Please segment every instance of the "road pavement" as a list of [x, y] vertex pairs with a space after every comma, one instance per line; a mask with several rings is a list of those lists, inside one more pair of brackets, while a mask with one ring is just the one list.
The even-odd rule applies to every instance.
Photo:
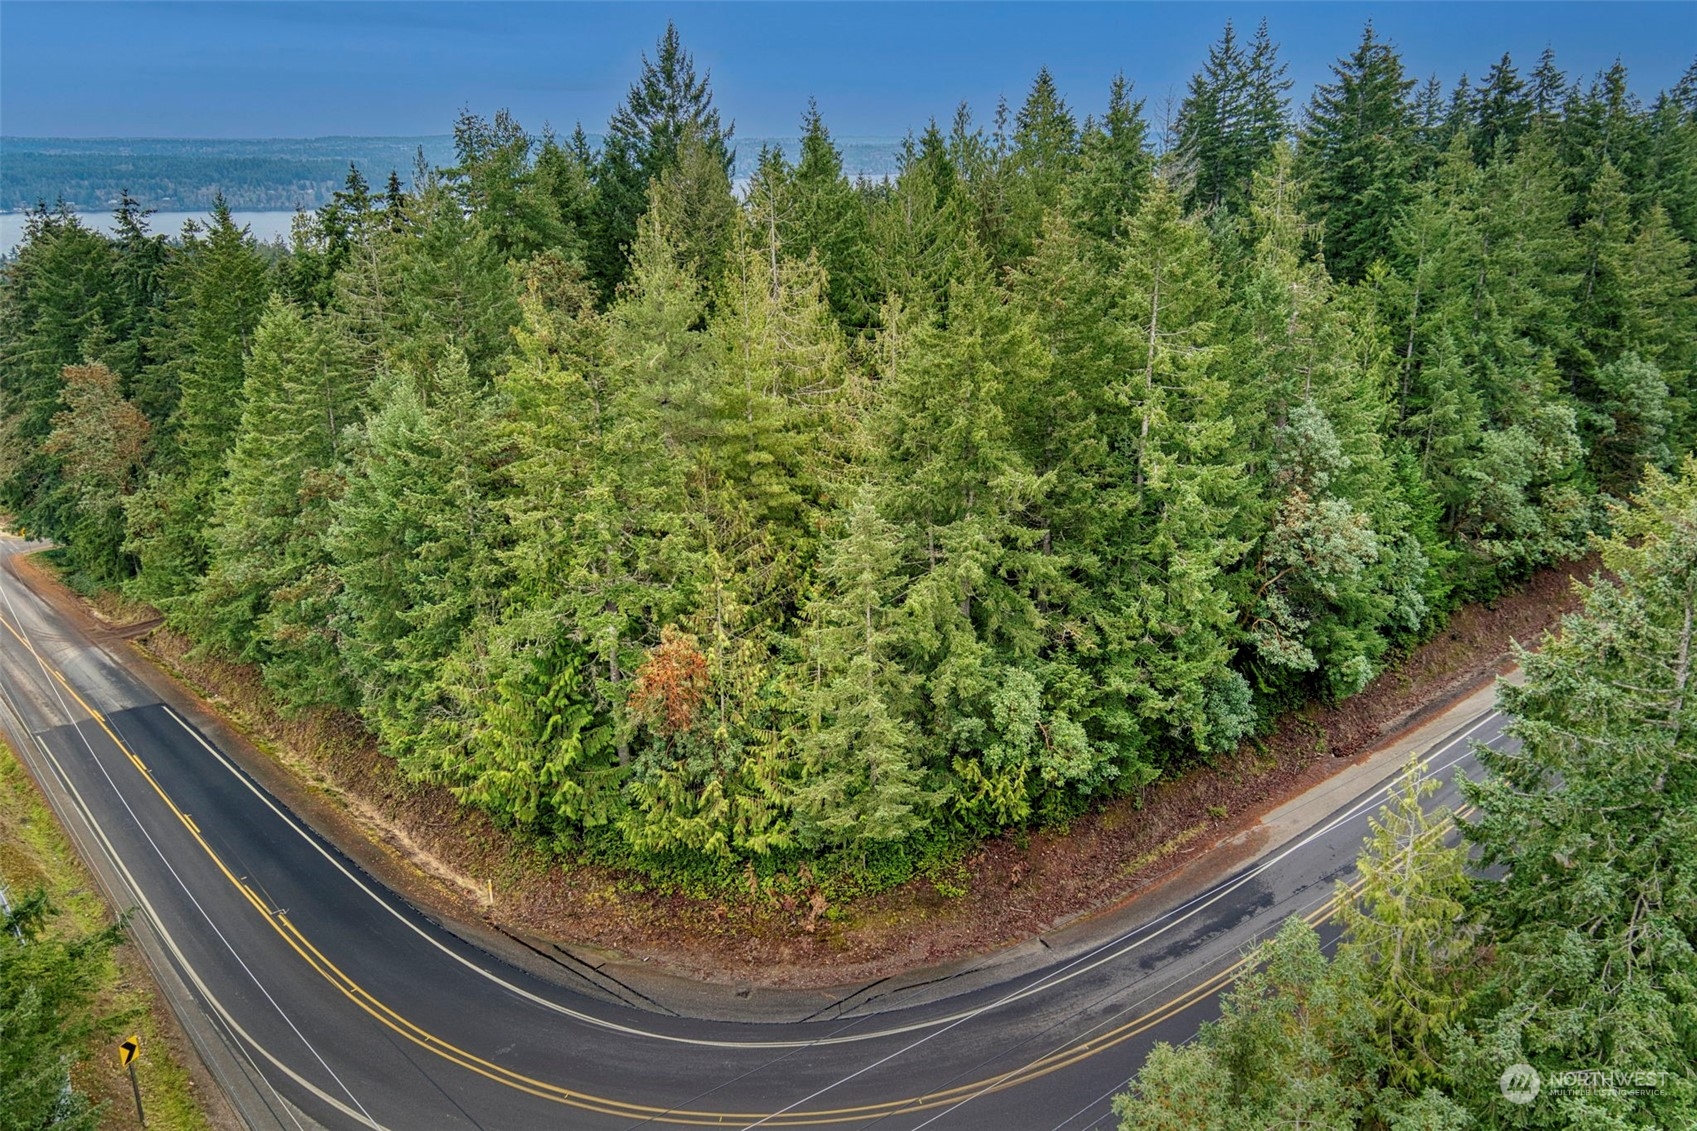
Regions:
[[[1293, 913], [1322, 922], [1338, 881], [1349, 878], [1367, 826], [1402, 763], [1397, 751], [1359, 765], [1269, 817], [1247, 862], [1227, 876], [1137, 902], [1134, 916], [1083, 923], [995, 959], [839, 991], [712, 996], [602, 972], [588, 981], [519, 967], [408, 903], [294, 814], [212, 738], [220, 728], [181, 699], [166, 703], [132, 667], [139, 662], [123, 643], [64, 618], [5, 568], [26, 543], [0, 536], [0, 719], [116, 906], [135, 909], [132, 927], [192, 1039], [243, 1124], [256, 1128], [516, 1129], [541, 1128], [807, 1127], [1078, 1130], [1112, 1126], [1110, 1104], [1156, 1040], [1183, 1041], [1217, 1011], [1217, 994], [1247, 950]], [[1469, 742], [1503, 743], [1503, 719], [1480, 698], [1473, 717], [1428, 743], [1430, 768], [1443, 782], [1433, 804], [1455, 803], [1454, 774], [1475, 769]]]

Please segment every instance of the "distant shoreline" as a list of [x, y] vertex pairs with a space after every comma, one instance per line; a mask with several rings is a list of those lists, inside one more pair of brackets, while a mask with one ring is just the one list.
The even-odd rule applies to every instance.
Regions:
[[[238, 226], [247, 226], [260, 243], [269, 243], [277, 239], [289, 240], [296, 211], [292, 210], [232, 210], [232, 218]], [[204, 221], [208, 216], [208, 210], [160, 210], [152, 213], [148, 218], [150, 231], [169, 236], [180, 235], [183, 224], [190, 219]], [[0, 213], [0, 254], [11, 254], [22, 240], [28, 216], [27, 212], [8, 211]], [[113, 230], [113, 217], [110, 211], [101, 212], [73, 210], [73, 214], [87, 227], [109, 233]]]
[[[450, 167], [456, 158], [451, 134], [407, 136], [339, 136], [308, 138], [77, 138], [0, 135], [0, 215], [24, 215], [39, 202], [66, 201], [74, 212], [92, 214], [112, 208], [122, 192], [158, 212], [196, 212], [210, 208], [220, 192], [234, 210], [248, 212], [311, 210], [324, 206], [345, 183], [350, 163], [357, 166], [375, 191], [393, 169], [408, 189], [421, 151], [428, 167]], [[848, 175], [879, 178], [895, 174], [903, 141], [899, 138], [847, 137], [835, 139]], [[733, 138], [737, 161], [732, 180], [743, 181], [753, 175], [763, 148], [778, 147], [794, 160], [800, 156], [798, 136]], [[602, 141], [600, 134], [587, 135], [592, 147]]]

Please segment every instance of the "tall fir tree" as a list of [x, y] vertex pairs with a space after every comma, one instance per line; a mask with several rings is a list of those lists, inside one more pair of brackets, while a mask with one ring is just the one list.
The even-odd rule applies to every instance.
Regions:
[[1582, 588], [1583, 605], [1537, 653], [1520, 653], [1526, 684], [1501, 690], [1520, 748], [1480, 751], [1489, 775], [1483, 783], [1461, 783], [1479, 815], [1466, 832], [1494, 873], [1478, 882], [1477, 904], [1488, 917], [1499, 956], [1474, 1038], [1457, 1044], [1454, 1076], [1478, 1098], [1486, 1091], [1473, 1074], [1499, 1056], [1553, 1070], [1573, 1064], [1656, 1073], [1655, 1088], [1599, 1090], [1573, 1103], [1547, 1104], [1532, 1112], [1531, 1126], [1564, 1126], [1575, 1116], [1627, 1126], [1674, 1122], [1697, 1105], [1697, 1083], [1689, 1073], [1697, 1038], [1692, 1020], [1697, 972], [1697, 901], [1690, 898], [1693, 869], [1692, 813], [1697, 771], [1689, 681], [1693, 626], [1697, 621], [1697, 465], [1688, 456], [1676, 477], [1651, 472], [1632, 511], [1619, 511], [1602, 559], [1610, 574]]
[[498, 468], [502, 447], [497, 425], [503, 404], [472, 378], [464, 357], [451, 349], [435, 371], [398, 371], [383, 376], [370, 394], [371, 414], [349, 437], [344, 489], [332, 502], [324, 538], [336, 579], [325, 621], [338, 638], [340, 655], [361, 712], [383, 746], [408, 772], [464, 787], [477, 773], [458, 764], [479, 729], [474, 722], [493, 679], [459, 655], [479, 618], [491, 619], [507, 575]]
[[1069, 183], [1069, 197], [1066, 209], [1074, 224], [1104, 244], [1113, 242], [1123, 234], [1126, 219], [1135, 211], [1154, 168], [1154, 158], [1149, 148], [1147, 124], [1143, 117], [1143, 100], [1133, 98], [1131, 83], [1119, 74], [1110, 85], [1108, 107], [1100, 119], [1088, 119], [1081, 131], [1078, 170]]
[[695, 596], [695, 559], [688, 536], [687, 463], [676, 418], [705, 358], [700, 325], [706, 312], [699, 281], [681, 267], [669, 236], [652, 215], [640, 227], [630, 280], [618, 303], [604, 317], [595, 313], [588, 289], [552, 309], [535, 288], [525, 298], [519, 358], [500, 383], [513, 408], [509, 431], [511, 492], [502, 505], [515, 538], [507, 560], [513, 576], [500, 633], [503, 653], [522, 665], [545, 654], [563, 630], [586, 655], [584, 693], [620, 720], [615, 749], [620, 764], [630, 762], [632, 727], [623, 712], [631, 675], [663, 626], [684, 614]]
[[[207, 531], [209, 556], [206, 574], [183, 616], [201, 640], [231, 657], [260, 664], [272, 686], [293, 706], [342, 701], [335, 641], [325, 633], [326, 602], [311, 597], [326, 584], [327, 558], [323, 542], [333, 487], [325, 480], [340, 458], [344, 431], [359, 421], [364, 399], [351, 345], [329, 318], [306, 316], [283, 298], [273, 295], [255, 331], [253, 348], [245, 367], [242, 418], [224, 466]], [[314, 605], [311, 615], [290, 617], [290, 603]]]
[[1050, 72], [1045, 68], [1039, 72], [1014, 120], [1015, 127], [1007, 160], [1010, 179], [1006, 241], [999, 258], [1004, 262], [1017, 262], [1031, 253], [1046, 213], [1060, 205], [1068, 181], [1073, 177], [1080, 154], [1080, 136], [1077, 121], [1060, 95]]
[[1492, 66], [1474, 99], [1473, 110], [1474, 125], [1472, 139], [1476, 154], [1482, 162], [1498, 152], [1510, 153], [1531, 126], [1536, 109], [1534, 99], [1518, 75], [1510, 56], [1506, 53]]
[[523, 260], [544, 250], [561, 248], [571, 236], [552, 183], [544, 179], [555, 171], [552, 162], [546, 173], [540, 165], [538, 140], [530, 136], [505, 108], [491, 120], [463, 110], [453, 128], [456, 162], [444, 175], [464, 207], [488, 233], [495, 250], [505, 258]]
[[1286, 137], [1289, 80], [1263, 20], [1247, 52], [1239, 46], [1234, 28], [1229, 20], [1219, 42], [1212, 46], [1203, 69], [1193, 76], [1185, 99], [1180, 106], [1177, 131], [1177, 155], [1183, 163], [1188, 186], [1184, 198], [1187, 209], [1241, 211], [1248, 198], [1252, 173], [1271, 155], [1274, 145]]
[[801, 694], [807, 729], [798, 742], [802, 770], [788, 800], [797, 813], [798, 839], [803, 845], [834, 846], [901, 839], [926, 825], [935, 797], [925, 791], [919, 744], [912, 741], [906, 724], [917, 682], [903, 667], [895, 651], [897, 617], [905, 581], [899, 529], [878, 514], [876, 488], [864, 485], [845, 509], [843, 529], [825, 550], [819, 573], [819, 592], [807, 609], [805, 690]]
[[980, 254], [967, 230], [966, 203], [961, 199], [956, 168], [948, 152], [948, 141], [933, 121], [917, 139], [905, 138], [899, 154], [901, 170], [893, 185], [872, 207], [870, 221], [871, 242], [880, 275], [880, 290], [914, 311], [935, 311], [944, 305], [951, 282], [965, 273], [968, 264]]
[[697, 75], [692, 57], [683, 47], [675, 25], [669, 23], [656, 45], [655, 57], [642, 56], [642, 74], [609, 120], [601, 153], [595, 167], [595, 225], [588, 253], [589, 276], [609, 299], [625, 276], [627, 258], [637, 231], [637, 221], [649, 206], [649, 186], [675, 165], [685, 137], [695, 136], [728, 178], [732, 165], [731, 138], [735, 128], [724, 126], [712, 99], [709, 74]]
[[27, 528], [51, 535], [64, 533], [73, 517], [64, 510], [67, 500], [57, 459], [43, 447], [60, 407], [63, 367], [97, 359], [110, 346], [112, 329], [123, 331], [123, 307], [113, 251], [105, 237], [83, 225], [67, 208], [51, 211], [43, 207], [29, 214], [16, 258], [5, 265], [0, 297], [3, 332], [0, 345], [0, 504], [18, 515]]
[[97, 362], [82, 366], [67, 366], [63, 372], [62, 409], [52, 418], [53, 429], [43, 442], [43, 452], [58, 459], [62, 478], [64, 537], [68, 561], [78, 574], [96, 585], [115, 586], [131, 577], [131, 563], [124, 553], [124, 500], [133, 493], [148, 452], [151, 424], [135, 404], [122, 396], [120, 377], [103, 364]]
[[1617, 59], [1610, 67], [1596, 75], [1589, 86], [1583, 89], [1576, 83], [1570, 87], [1564, 100], [1559, 137], [1560, 152], [1569, 191], [1580, 198], [1601, 175], [1605, 164], [1613, 166], [1632, 186], [1644, 185], [1644, 168], [1648, 158], [1649, 124], [1644, 118], [1640, 101], [1631, 89], [1626, 67]]
[[1128, 641], [1117, 680], [1135, 692], [1137, 713], [1156, 731], [1162, 748], [1230, 749], [1252, 726], [1253, 713], [1242, 678], [1227, 666], [1233, 655], [1235, 602], [1223, 579], [1248, 549], [1243, 517], [1251, 513], [1233, 422], [1224, 410], [1231, 391], [1225, 379], [1220, 272], [1200, 223], [1182, 216], [1176, 195], [1159, 184], [1148, 196], [1131, 224], [1115, 278], [1116, 302], [1130, 334], [1130, 367], [1109, 390], [1119, 406], [1114, 441], [1127, 455], [1125, 474], [1138, 515], [1138, 536], [1123, 547], [1122, 566], [1109, 586], [1120, 620], [1111, 630]]
[[203, 231], [192, 225], [185, 229], [183, 247], [172, 264], [156, 355], [168, 381], [179, 389], [176, 407], [159, 440], [171, 458], [157, 461], [142, 488], [127, 503], [128, 550], [137, 556], [140, 571], [133, 585], [135, 594], [172, 613], [192, 592], [210, 560], [207, 532], [217, 491], [225, 472], [225, 457], [237, 434], [243, 412], [244, 360], [270, 291], [270, 271], [248, 229], [237, 225], [222, 198], [214, 204], [211, 224]]
[[1326, 263], [1334, 276], [1349, 283], [1362, 279], [1371, 263], [1390, 252], [1392, 227], [1410, 191], [1410, 137], [1414, 121], [1409, 95], [1415, 82], [1405, 77], [1400, 57], [1391, 45], [1379, 39], [1369, 22], [1355, 51], [1332, 65], [1333, 81], [1317, 85], [1309, 104], [1298, 147], [1299, 167], [1307, 186], [1304, 209], [1322, 228]]
[[847, 334], [858, 334], [874, 328], [881, 296], [869, 245], [869, 219], [866, 196], [846, 179], [840, 153], [814, 104], [803, 116], [799, 156], [794, 167], [779, 159], [763, 163], [750, 188], [750, 201], [769, 224], [768, 242], [797, 260], [815, 255], [826, 276], [831, 309]]

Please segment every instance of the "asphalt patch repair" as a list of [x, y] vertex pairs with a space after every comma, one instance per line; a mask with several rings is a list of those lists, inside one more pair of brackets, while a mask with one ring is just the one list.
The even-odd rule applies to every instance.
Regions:
[[446, 789], [407, 781], [352, 714], [320, 710], [285, 717], [272, 706], [255, 669], [194, 655], [191, 642], [156, 621], [155, 611], [105, 595], [87, 600], [66, 588], [46, 564], [33, 557], [11, 559], [20, 577], [63, 612], [105, 634], [114, 651], [131, 646], [175, 679], [177, 690], [231, 723], [235, 755], [316, 827], [411, 901], [445, 920], [478, 923], [545, 948], [555, 944], [714, 983], [802, 989], [866, 982], [1015, 945], [1135, 899], [1215, 846], [1252, 828], [1261, 816], [1489, 682], [1508, 665], [1515, 642], [1531, 647], [1578, 603], [1573, 584], [1599, 568], [1595, 556], [1540, 572], [1493, 602], [1462, 607], [1433, 639], [1405, 654], [1357, 695], [1335, 706], [1310, 705], [1283, 717], [1272, 733], [1131, 798], [1101, 804], [1064, 827], [1009, 834], [984, 842], [952, 869], [945, 884], [922, 876], [890, 890], [830, 907], [805, 873], [748, 885], [708, 900], [663, 890], [634, 873], [596, 865], [567, 864], [454, 800]]

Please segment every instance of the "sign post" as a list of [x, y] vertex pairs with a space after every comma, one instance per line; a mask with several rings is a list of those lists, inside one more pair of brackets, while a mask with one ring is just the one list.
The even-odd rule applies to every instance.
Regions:
[[135, 1102], [139, 1126], [145, 1128], [145, 1120], [134, 1063], [139, 1053], [139, 1036], [133, 1035], [119, 1045], [120, 1064], [127, 1069]]

